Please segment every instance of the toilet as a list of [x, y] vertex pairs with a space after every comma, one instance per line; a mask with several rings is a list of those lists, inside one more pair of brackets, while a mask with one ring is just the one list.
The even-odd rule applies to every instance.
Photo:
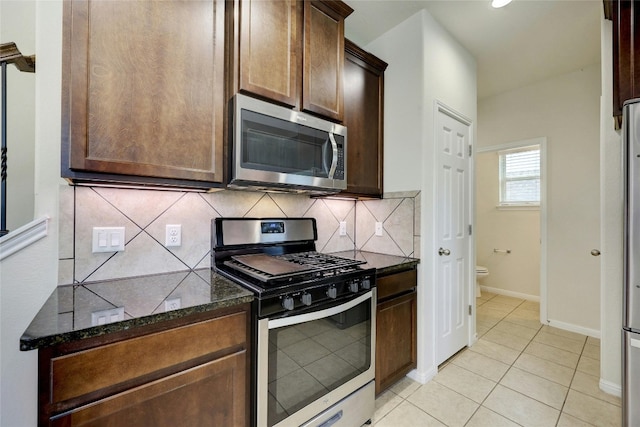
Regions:
[[487, 267], [476, 265], [476, 297], [480, 297], [481, 295], [480, 282], [482, 280], [489, 275], [489, 271], [488, 271]]

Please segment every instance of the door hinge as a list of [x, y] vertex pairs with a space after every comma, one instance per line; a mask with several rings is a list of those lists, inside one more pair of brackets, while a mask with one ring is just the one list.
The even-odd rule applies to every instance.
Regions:
[[470, 158], [472, 155], [472, 145], [469, 145], [468, 148], [468, 154]]
[[469, 314], [471, 317], [472, 313], [472, 305], [469, 305], [468, 308]]
[[472, 226], [470, 223], [468, 227], [469, 235], [472, 235]]

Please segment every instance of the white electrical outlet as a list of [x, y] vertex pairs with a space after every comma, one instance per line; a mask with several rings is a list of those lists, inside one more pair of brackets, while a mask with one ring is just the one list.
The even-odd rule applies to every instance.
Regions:
[[92, 250], [93, 253], [106, 252], [111, 252], [124, 251], [125, 247], [125, 227], [93, 227]]
[[165, 247], [176, 247], [181, 246], [181, 225], [177, 224], [168, 224], [166, 226]]
[[346, 236], [347, 234], [347, 225], [346, 221], [341, 221], [339, 227], [339, 235], [342, 236]]
[[381, 222], [376, 222], [375, 225], [375, 235], [378, 236], [383, 236], [383, 223]]
[[91, 313], [91, 326], [97, 326], [124, 320], [124, 306], [115, 308], [97, 311]]
[[178, 298], [167, 299], [164, 301], [165, 305], [165, 312], [173, 310], [176, 310], [181, 308], [181, 298], [177, 297]]

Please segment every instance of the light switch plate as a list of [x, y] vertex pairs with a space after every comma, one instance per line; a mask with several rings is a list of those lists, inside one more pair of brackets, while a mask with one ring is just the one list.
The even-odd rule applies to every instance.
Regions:
[[125, 251], [125, 227], [93, 227], [92, 249], [92, 253]]
[[383, 223], [381, 222], [376, 222], [375, 225], [375, 235], [378, 236], [383, 236]]
[[347, 234], [347, 225], [346, 221], [340, 221], [339, 230], [339, 235], [342, 236], [346, 236]]

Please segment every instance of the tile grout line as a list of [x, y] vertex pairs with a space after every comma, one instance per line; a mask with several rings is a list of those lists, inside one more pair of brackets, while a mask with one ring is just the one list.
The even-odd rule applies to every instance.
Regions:
[[[567, 400], [569, 392], [571, 392], [578, 370], [578, 366], [583, 357], [588, 357], [585, 353], [588, 343], [588, 337], [584, 337], [581, 347], [580, 352], [576, 353], [567, 349], [553, 345], [542, 343], [552, 348], [579, 355], [575, 366], [571, 368], [565, 365], [557, 365], [561, 367], [572, 369], [572, 374], [567, 386], [523, 369], [516, 367], [515, 364], [531, 345], [538, 336], [545, 333], [553, 335], [563, 339], [578, 341], [574, 338], [555, 333], [544, 328], [544, 324], [541, 324], [532, 337], [528, 339], [528, 343], [520, 351], [506, 346], [505, 347], [518, 352], [517, 356], [510, 364], [502, 363], [508, 366], [508, 367], [484, 398], [478, 405], [464, 425], [468, 425], [481, 407], [510, 421], [518, 425], [519, 423], [504, 415], [494, 411], [484, 405], [489, 396], [493, 393], [499, 384], [506, 388], [527, 398], [537, 402], [559, 412], [554, 425], [558, 426], [562, 418]], [[528, 374], [561, 386], [567, 389], [560, 409], [501, 384], [501, 382], [512, 368], [516, 368]], [[400, 402], [392, 408], [388, 410], [380, 420], [376, 420], [376, 424], [386, 417], [395, 410], [405, 401], [431, 417], [441, 422], [443, 422], [408, 400], [422, 385], [420, 385], [406, 397], [401, 396], [391, 389], [388, 390], [395, 396], [400, 397]], [[506, 318], [527, 302], [526, 300], [515, 306], [482, 334], [478, 339], [479, 340], [503, 322], [512, 323]], [[445, 369], [448, 365], [453, 363], [463, 353], [471, 349], [471, 347], [466, 347], [446, 361], [441, 364], [439, 371]], [[444, 384], [438, 383], [438, 385], [442, 386], [451, 391], [475, 403], [479, 403]], [[456, 365], [456, 367], [491, 381], [493, 380], [484, 376], [465, 367]], [[497, 294], [477, 305], [478, 308], [497, 297]], [[585, 395], [604, 402], [609, 403], [597, 397], [586, 394]], [[554, 361], [538, 358], [543, 361], [551, 363], [555, 363]], [[500, 361], [500, 360], [478, 353], [493, 360]], [[494, 344], [503, 345], [487, 339], [487, 341]], [[576, 418], [588, 424], [589, 422]], [[524, 326], [516, 323], [517, 326]]]
[[[532, 338], [527, 345], [520, 351], [518, 355], [514, 360], [509, 366], [505, 372], [498, 380], [476, 409], [465, 423], [465, 427], [471, 421], [480, 408], [484, 408], [518, 425], [522, 425], [514, 420], [496, 412], [489, 408], [484, 406], [484, 404], [488, 398], [495, 390], [502, 380], [513, 366], [515, 363], [523, 353], [526, 348], [533, 339]], [[519, 307], [526, 302], [526, 300], [521, 303], [515, 306], [511, 311], [506, 314], [495, 324], [485, 332], [482, 336], [484, 336], [492, 330], [499, 324], [506, 319], [507, 316], [515, 311]], [[482, 305], [492, 300], [497, 297], [497, 293], [495, 296], [486, 301]], [[479, 337], [478, 340], [479, 341], [481, 337]], [[471, 349], [468, 346], [467, 349]], [[496, 359], [490, 358], [494, 360]], [[504, 385], [501, 386], [505, 387]]]

